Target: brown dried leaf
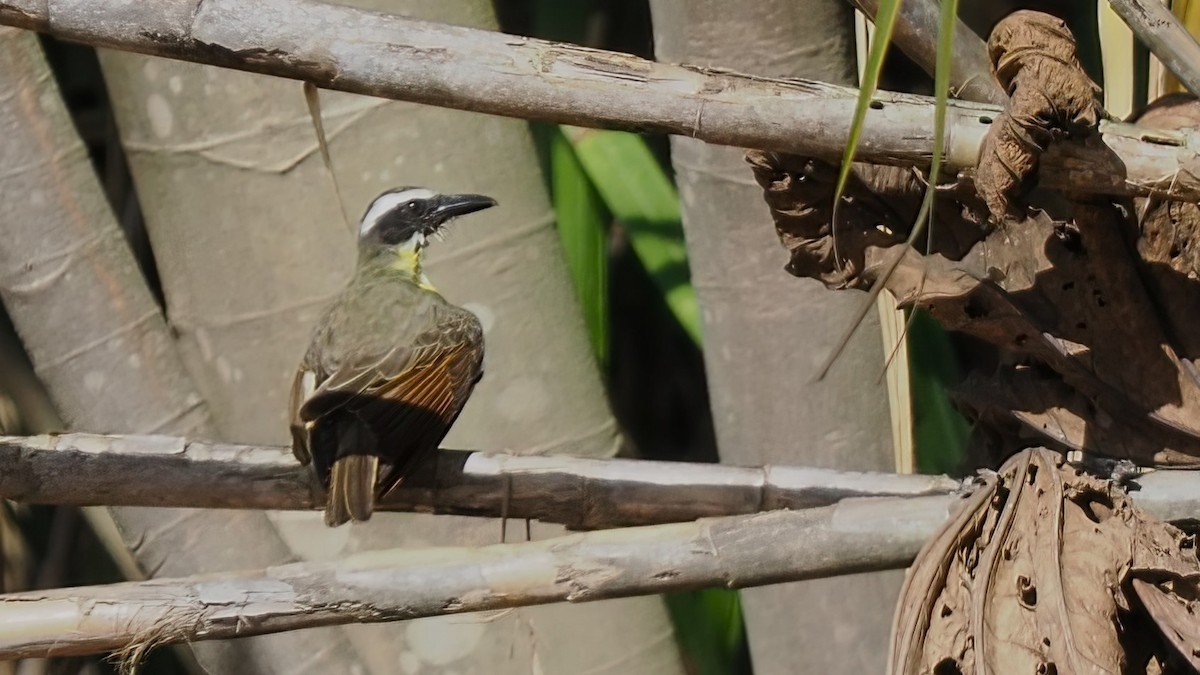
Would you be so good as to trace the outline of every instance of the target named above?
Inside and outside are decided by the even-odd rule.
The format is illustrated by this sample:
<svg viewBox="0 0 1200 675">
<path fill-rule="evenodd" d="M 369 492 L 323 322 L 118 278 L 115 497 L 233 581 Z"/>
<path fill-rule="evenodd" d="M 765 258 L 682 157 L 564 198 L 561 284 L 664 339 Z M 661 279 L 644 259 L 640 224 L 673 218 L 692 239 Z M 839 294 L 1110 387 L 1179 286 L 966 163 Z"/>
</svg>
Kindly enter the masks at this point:
<svg viewBox="0 0 1200 675">
<path fill-rule="evenodd" d="M 1199 575 L 1195 537 L 1171 527 L 1164 527 L 1152 522 L 1141 522 L 1135 533 L 1133 558 L 1124 574 L 1123 586 L 1126 590 L 1126 601 L 1135 615 L 1128 623 L 1143 634 L 1156 637 L 1162 641 L 1164 649 L 1159 649 L 1159 659 L 1164 665 L 1164 672 L 1200 672 L 1200 618 L 1196 615 L 1200 607 L 1200 586 L 1196 583 Z"/>
<path fill-rule="evenodd" d="M 1019 212 L 1012 209 L 1011 200 L 1028 187 L 1027 179 L 1034 175 L 1040 155 L 1057 138 L 1078 138 L 1093 132 L 1102 113 L 1097 97 L 1100 90 L 1085 74 L 1077 59 L 1074 38 L 1062 20 L 1040 12 L 1022 10 L 1009 15 L 993 29 L 987 44 L 994 74 L 1011 98 L 1005 112 L 996 118 L 984 142 L 975 180 L 977 188 L 997 222 L 1008 216 L 1020 216 Z"/>
<path fill-rule="evenodd" d="M 832 227 L 832 187 L 836 182 L 836 170 L 821 160 L 750 150 L 746 158 L 754 168 L 755 176 L 764 189 L 764 198 L 776 216 L 777 231 L 791 258 L 786 268 L 793 275 L 818 279 L 834 290 L 860 286 L 866 250 L 871 247 L 887 247 L 901 240 L 891 233 L 902 222 L 892 209 L 852 172 L 839 209 L 840 222 L 837 228 Z"/>
<path fill-rule="evenodd" d="M 837 176 L 836 168 L 821 160 L 771 152 L 752 150 L 746 155 L 773 215 L 780 240 L 792 256 L 785 269 L 793 275 L 818 279 L 831 289 L 868 288 L 884 263 L 884 251 L 906 240 L 926 187 L 914 171 L 899 167 L 856 164 L 839 205 L 837 228 L 832 226 L 833 194 Z M 986 234 L 986 226 L 976 214 L 981 210 L 963 207 L 958 201 L 972 201 L 972 196 L 947 194 L 940 199 L 935 214 L 933 249 L 953 258 L 960 258 Z M 835 236 L 838 256 L 834 256 Z"/>
<path fill-rule="evenodd" d="M 986 376 L 975 372 L 953 390 L 955 401 L 970 418 L 998 433 L 988 440 L 999 444 L 983 454 L 993 464 L 1020 449 L 1049 442 L 1061 450 L 1087 451 L 1106 456 L 1165 466 L 1185 467 L 1198 465 L 1196 444 L 1184 435 L 1174 433 L 1175 442 L 1171 443 L 1161 428 L 1133 415 L 1122 418 L 1119 422 L 1047 369 L 1028 366 L 1003 367 Z"/>
<path fill-rule="evenodd" d="M 1023 376 L 1024 391 L 1039 396 L 996 396 L 970 405 L 978 412 L 991 407 L 993 421 L 1012 417 L 1021 422 L 1029 444 L 1056 443 L 1058 447 L 1085 449 L 1104 455 L 1160 465 L 1200 465 L 1200 388 L 1174 351 L 1163 316 L 1143 285 L 1134 248 L 1137 230 L 1117 209 L 1104 205 L 1056 203 L 1057 218 L 1044 210 L 989 232 L 977 215 L 981 209 L 959 194 L 945 194 L 939 198 L 938 244 L 928 256 L 909 249 L 885 286 L 904 305 L 919 305 L 945 326 L 980 338 L 1023 360 L 1048 366 Z M 833 186 L 833 171 L 816 161 L 773 153 L 751 152 L 749 157 L 783 242 L 792 251 L 791 273 L 818 278 L 834 288 L 869 286 L 881 271 L 906 233 L 900 210 L 870 197 L 871 181 L 877 174 L 857 171 L 853 199 L 838 211 L 847 215 L 838 229 L 840 259 L 832 257 L 832 230 L 827 223 Z M 890 204 L 905 191 L 893 188 Z M 1044 387 L 1030 383 L 1033 376 L 1045 380 Z M 997 404 L 1011 406 L 1005 415 Z"/>
<path fill-rule="evenodd" d="M 1136 578 L 1130 583 L 1134 592 L 1149 616 L 1155 623 L 1163 636 L 1175 649 L 1179 656 L 1189 664 L 1195 671 L 1200 672 L 1200 621 L 1196 615 L 1200 607 L 1194 596 L 1190 598 L 1181 597 L 1169 582 L 1160 585 L 1156 585 L 1144 580 Z M 1188 588 L 1189 594 L 1194 594 L 1195 587 Z"/>
<path fill-rule="evenodd" d="M 1194 577 L 1200 570 L 1197 558 L 1178 545 L 1182 535 L 1172 526 L 1147 518 L 1113 485 L 1063 465 L 1057 454 L 1044 450 L 1026 450 L 1013 457 L 923 549 L 907 576 L 893 628 L 892 673 L 907 675 L 930 673 L 975 673 L 982 675 L 1017 673 L 1149 673 L 1151 655 L 1155 664 L 1170 664 L 1168 641 L 1142 640 L 1145 653 L 1132 663 L 1122 639 L 1151 625 L 1160 626 L 1179 644 L 1197 646 L 1195 617 L 1185 613 L 1195 595 Z M 1156 609 L 1144 611 L 1124 594 L 1126 575 L 1142 580 L 1170 573 L 1177 582 L 1169 599 L 1162 599 L 1161 585 L 1146 593 Z M 1160 542 L 1147 565 L 1135 565 L 1134 553 L 1148 539 Z"/>
<path fill-rule="evenodd" d="M 926 660 L 926 652 L 943 655 L 962 667 L 961 672 L 973 670 L 974 657 L 973 642 L 968 640 L 970 633 L 970 615 L 964 610 L 970 603 L 968 579 L 975 565 L 974 545 L 984 531 L 995 525 L 986 521 L 993 513 L 988 507 L 996 499 L 999 482 L 996 477 L 990 477 L 967 500 L 953 519 L 941 528 L 925 545 L 918 560 L 924 559 L 932 562 L 910 568 L 901 591 L 901 600 L 897 605 L 891 640 L 891 672 L 900 675 L 922 672 L 919 665 Z"/>
<path fill-rule="evenodd" d="M 1136 206 L 1141 231 L 1137 246 L 1144 281 L 1189 376 L 1194 380 L 1200 380 L 1200 291 L 1200 204 L 1155 199 L 1139 200 Z M 1155 102 L 1137 120 L 1138 124 L 1165 129 L 1200 128 L 1200 103 L 1191 94 L 1177 94 L 1164 97 Z"/>
<path fill-rule="evenodd" d="M 1200 252 L 1190 243 L 1200 223 L 1200 210 L 1193 205 L 1155 204 L 1146 218 L 1144 235 L 1132 219 L 1133 205 L 1071 201 L 1059 195 L 1036 191 L 1027 217 L 1007 221 L 1000 230 L 987 227 L 987 208 L 964 184 L 938 194 L 935 244 L 923 253 L 895 248 L 907 233 L 924 185 L 908 170 L 856 165 L 850 196 L 839 213 L 848 214 L 836 228 L 839 257 L 832 256 L 834 228 L 829 226 L 834 171 L 817 160 L 754 151 L 748 156 L 785 246 L 792 252 L 791 273 L 818 278 L 835 288 L 867 287 L 897 254 L 904 256 L 885 286 L 904 305 L 919 305 L 949 329 L 965 332 L 1001 348 L 1010 363 L 1031 363 L 1037 366 L 1015 378 L 1007 369 L 992 376 L 994 386 L 981 386 L 978 373 L 966 406 L 1010 438 L 1001 445 L 1011 449 L 1046 443 L 1149 464 L 1180 466 L 1200 466 L 1200 324 L 1200 286 L 1196 277 Z M 1013 86 L 1012 118 L 1021 130 L 1039 129 L 1054 137 L 1075 138 L 1093 125 L 1098 114 L 1092 87 L 1075 60 L 1070 35 L 1056 18 L 1020 11 L 997 26 L 992 42 L 999 79 Z M 1004 164 L 998 146 L 1016 137 L 996 125 L 990 162 Z M 1165 124 L 1186 119 L 1177 105 L 1146 116 Z M 1066 79 L 1072 87 L 1037 90 L 1032 86 Z M 1022 145 L 1035 158 L 1041 145 Z M 1021 396 L 1001 389 L 1019 384 Z M 987 190 L 1012 190 L 994 182 Z"/>
</svg>

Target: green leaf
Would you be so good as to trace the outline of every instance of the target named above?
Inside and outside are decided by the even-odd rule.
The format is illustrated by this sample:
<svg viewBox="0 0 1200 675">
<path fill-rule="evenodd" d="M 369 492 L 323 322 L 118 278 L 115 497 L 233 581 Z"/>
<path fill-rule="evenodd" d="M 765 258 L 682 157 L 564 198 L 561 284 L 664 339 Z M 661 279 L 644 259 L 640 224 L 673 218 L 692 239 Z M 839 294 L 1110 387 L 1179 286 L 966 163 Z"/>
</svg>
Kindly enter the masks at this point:
<svg viewBox="0 0 1200 675">
<path fill-rule="evenodd" d="M 606 224 L 609 220 L 606 208 L 579 161 L 570 143 L 559 129 L 555 129 L 550 139 L 550 168 L 553 200 L 560 237 L 593 348 L 601 364 L 607 363 L 609 342 L 608 301 L 608 260 Z"/>
<path fill-rule="evenodd" d="M 953 52 L 953 41 L 957 16 L 958 0 L 942 0 L 940 10 L 939 26 L 934 83 L 935 109 L 934 134 L 934 145 L 929 184 L 925 200 L 929 205 L 929 219 L 932 226 L 933 214 L 932 203 L 939 174 L 944 157 L 946 111 L 948 102 Z"/>
<path fill-rule="evenodd" d="M 838 255 L 837 244 L 838 213 L 843 194 L 851 173 L 854 158 L 873 95 L 876 91 L 897 18 L 901 0 L 880 0 L 874 22 L 875 33 L 861 77 L 857 102 L 839 172 L 831 216 L 835 259 Z M 865 317 L 874 307 L 885 282 L 898 265 L 903 256 L 897 254 L 874 283 L 857 310 L 853 319 L 835 344 L 835 348 L 818 369 L 816 379 L 820 380 L 825 377 Z M 917 235 L 928 204 L 923 204 L 906 244 L 906 249 Z"/>
<path fill-rule="evenodd" d="M 836 185 L 834 201 L 834 219 L 836 227 L 837 206 L 845 189 L 852 169 L 852 165 L 870 104 L 877 87 L 893 32 L 901 0 L 880 0 L 878 10 L 874 21 L 875 33 L 861 78 L 856 106 Z"/>
<path fill-rule="evenodd" d="M 701 334 L 697 301 L 691 282 L 677 191 L 641 137 L 624 132 L 563 127 L 584 169 L 609 209 L 626 230 L 633 250 L 661 293 L 668 307 L 690 337 L 700 345 Z"/>
</svg>

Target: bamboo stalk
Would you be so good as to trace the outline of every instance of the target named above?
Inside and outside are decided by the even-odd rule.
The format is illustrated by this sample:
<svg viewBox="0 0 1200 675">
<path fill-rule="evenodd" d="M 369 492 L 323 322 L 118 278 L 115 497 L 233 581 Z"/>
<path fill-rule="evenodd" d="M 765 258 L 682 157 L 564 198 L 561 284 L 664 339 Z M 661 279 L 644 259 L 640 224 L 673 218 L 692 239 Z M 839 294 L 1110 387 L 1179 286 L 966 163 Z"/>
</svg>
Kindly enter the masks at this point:
<svg viewBox="0 0 1200 675">
<path fill-rule="evenodd" d="M 0 273 L 0 297 L 63 423 L 77 429 L 210 435 L 216 432 L 208 402 L 195 381 L 116 219 L 34 34 L 0 26 L 0 167 Z M 90 511 L 89 519 L 104 526 L 103 543 L 120 561 L 167 576 L 236 568 L 256 568 L 291 558 L 292 552 L 263 513 L 180 512 L 141 508 Z M 312 636 L 286 637 L 236 647 L 244 658 L 299 675 L 329 672 L 328 663 L 358 669 L 363 662 L 337 630 L 320 636 L 323 648 L 317 659 L 303 653 Z M 230 652 L 209 647 L 196 655 L 218 673 Z"/>
<path fill-rule="evenodd" d="M 692 463 L 586 459 L 558 456 L 522 456 L 443 450 L 435 463 L 428 464 L 381 504 L 383 510 L 537 519 L 581 530 L 687 521 L 700 518 L 829 505 L 850 497 L 939 495 L 955 491 L 961 483 L 948 477 L 849 472 L 785 466 L 755 468 Z M 311 509 L 323 506 L 323 497 L 286 448 L 216 444 L 171 437 L 68 434 L 30 437 L 0 437 L 0 498 L 29 503 L 86 505 L 165 506 L 208 508 Z"/>
<path fill-rule="evenodd" d="M 229 638 L 353 622 L 378 622 L 560 602 L 580 602 L 714 586 L 738 588 L 900 567 L 910 562 L 926 538 L 947 518 L 959 499 L 947 495 L 909 499 L 855 500 L 827 507 L 568 535 L 540 541 L 473 548 L 397 549 L 367 552 L 335 560 L 289 564 L 256 571 L 0 595 L 0 659 L 84 654 L 118 650 L 135 655 L 152 646 L 174 642 Z"/>
<path fill-rule="evenodd" d="M 712 586 L 737 588 L 900 567 L 909 562 L 924 540 L 954 510 L 959 494 L 937 494 L 960 484 L 947 478 L 840 472 L 784 467 L 758 469 L 641 461 L 502 456 L 444 450 L 434 482 L 402 489 L 387 502 L 391 508 L 422 508 L 446 512 L 545 518 L 587 527 L 688 518 L 732 510 L 743 515 L 579 534 L 523 544 L 377 551 L 319 563 L 297 563 L 254 571 L 0 595 L 0 625 L 15 627 L 0 632 L 0 659 L 93 653 L 119 649 L 135 655 L 156 644 L 235 637 L 343 623 L 385 621 L 558 602 L 578 602 Z M 303 473 L 283 448 L 208 444 L 175 438 L 73 434 L 0 439 L 0 496 L 86 503 L 99 499 L 170 501 L 172 505 L 314 507 L 316 500 Z M 1132 497 L 1152 514 L 1175 521 L 1197 521 L 1200 511 L 1200 474 L 1183 471 L 1156 471 L 1138 477 Z M 885 485 L 892 493 L 923 496 L 843 499 L 833 505 L 801 508 L 850 495 L 880 493 Z M 755 509 L 799 508 L 755 514 Z"/>
<path fill-rule="evenodd" d="M 806 509 L 831 505 L 847 499 L 938 496 L 960 491 L 963 482 L 949 477 L 846 471 L 790 466 L 743 467 L 679 462 L 514 455 L 442 449 L 436 461 L 422 466 L 406 483 L 382 501 L 381 510 L 535 519 L 576 529 L 594 529 L 679 522 L 784 509 Z M 166 436 L 71 434 L 0 438 L 0 498 L 33 504 L 153 506 L 258 509 L 315 509 L 324 505 L 305 468 L 298 465 L 287 448 L 213 443 Z M 1156 517 L 1172 521 L 1200 520 L 1200 472 L 1161 470 L 1138 476 L 1132 498 Z"/>
<path fill-rule="evenodd" d="M 687 135 L 717 144 L 791 152 L 837 161 L 843 152 L 855 103 L 855 90 L 811 81 L 768 79 L 707 68 L 655 63 L 627 55 L 486 31 L 437 24 L 308 0 L 204 0 L 164 0 L 154 3 L 114 3 L 101 0 L 0 0 L 0 24 L 16 25 L 83 43 L 304 80 L 327 88 L 493 114 L 594 127 L 613 127 Z M 1103 143 L 1057 143 L 1042 161 L 1041 182 L 1047 187 L 1087 193 L 1140 194 L 1168 192 L 1179 199 L 1200 200 L 1200 135 L 1183 131 L 1162 132 L 1108 121 L 1102 124 Z M 933 145 L 933 101 L 926 97 L 881 93 L 864 126 L 858 157 L 863 162 L 927 166 Z M 975 165 L 981 141 L 999 108 L 956 101 L 948 107 L 947 167 L 966 171 Z"/>
</svg>

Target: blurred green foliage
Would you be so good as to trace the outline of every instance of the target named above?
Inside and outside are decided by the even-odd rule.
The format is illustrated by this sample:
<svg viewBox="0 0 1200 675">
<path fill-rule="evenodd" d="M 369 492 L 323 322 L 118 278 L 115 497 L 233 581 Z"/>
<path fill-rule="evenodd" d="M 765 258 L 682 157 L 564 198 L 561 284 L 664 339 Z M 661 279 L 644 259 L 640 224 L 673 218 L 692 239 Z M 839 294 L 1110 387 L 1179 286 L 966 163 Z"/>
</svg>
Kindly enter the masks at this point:
<svg viewBox="0 0 1200 675">
<path fill-rule="evenodd" d="M 608 277 L 608 246 L 607 235 L 608 211 L 576 155 L 575 151 L 565 134 L 559 128 L 552 128 L 549 140 L 549 169 L 552 199 L 557 221 L 558 231 L 592 345 L 601 364 L 606 366 L 609 356 Z"/>
<path fill-rule="evenodd" d="M 701 331 L 695 292 L 691 284 L 678 195 L 675 187 L 641 137 L 632 133 L 567 127 L 565 131 L 573 146 L 580 163 L 602 197 L 605 204 L 625 230 L 633 250 L 660 292 L 675 318 L 697 344 L 701 344 Z"/>
<path fill-rule="evenodd" d="M 600 361 L 606 360 L 608 328 L 596 325 L 606 317 L 607 299 L 596 294 L 607 288 L 602 221 L 611 213 L 626 232 L 630 245 L 676 320 L 697 345 L 701 340 L 698 308 L 689 273 L 677 192 L 668 175 L 640 136 L 623 132 L 563 128 L 555 130 L 549 141 L 551 185 L 566 256 Z M 708 589 L 699 591 L 668 594 L 665 598 L 688 670 L 698 675 L 730 675 L 750 672 L 738 593 L 729 590 Z"/>
</svg>

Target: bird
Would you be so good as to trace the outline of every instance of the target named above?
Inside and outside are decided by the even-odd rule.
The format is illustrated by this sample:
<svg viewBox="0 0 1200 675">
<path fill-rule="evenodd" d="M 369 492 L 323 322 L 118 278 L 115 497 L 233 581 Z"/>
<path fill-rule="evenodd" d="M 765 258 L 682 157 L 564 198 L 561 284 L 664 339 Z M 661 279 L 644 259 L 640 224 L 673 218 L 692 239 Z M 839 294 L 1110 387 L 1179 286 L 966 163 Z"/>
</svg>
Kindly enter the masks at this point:
<svg viewBox="0 0 1200 675">
<path fill-rule="evenodd" d="M 402 187 L 385 191 L 372 201 L 358 224 L 358 257 L 353 276 L 319 319 L 291 386 L 290 423 L 294 455 L 326 489 L 325 523 L 330 527 L 370 519 L 377 502 L 434 453 L 454 423 L 482 375 L 484 348 L 482 324 L 472 312 L 446 301 L 433 286 L 423 270 L 423 252 L 431 239 L 443 237 L 445 225 L 455 218 L 496 206 L 496 200 L 479 194 L 443 194 L 421 187 Z"/>
</svg>

